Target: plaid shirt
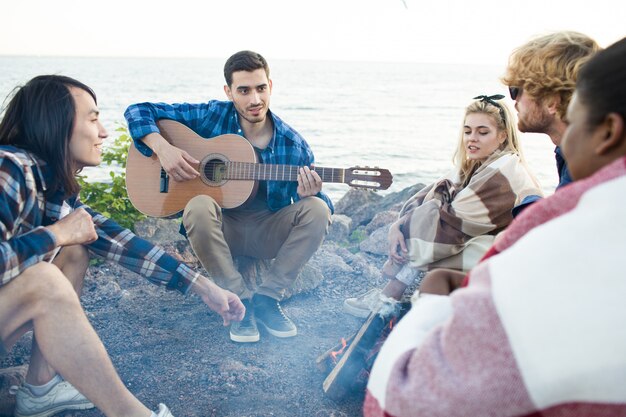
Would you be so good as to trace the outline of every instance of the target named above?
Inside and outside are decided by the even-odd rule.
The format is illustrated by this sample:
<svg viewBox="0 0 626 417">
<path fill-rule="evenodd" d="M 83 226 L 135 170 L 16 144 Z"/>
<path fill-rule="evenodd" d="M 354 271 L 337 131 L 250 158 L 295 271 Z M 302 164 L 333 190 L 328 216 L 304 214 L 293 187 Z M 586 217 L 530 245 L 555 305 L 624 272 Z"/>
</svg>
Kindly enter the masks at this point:
<svg viewBox="0 0 626 417">
<path fill-rule="evenodd" d="M 177 289 L 185 295 L 199 274 L 149 242 L 138 237 L 128 230 L 84 205 L 76 197 L 64 200 L 61 191 L 45 199 L 44 192 L 49 172 L 45 163 L 26 152 L 15 147 L 1 146 L 0 152 L 0 232 L 2 239 L 0 246 L 0 287 L 19 276 L 25 269 L 40 262 L 52 260 L 57 248 L 54 236 L 45 226 L 53 224 L 60 218 L 64 201 L 73 210 L 83 207 L 92 217 L 99 237 L 96 241 L 85 246 L 92 252 L 106 259 L 113 261 L 159 285 L 164 285 L 169 289 Z"/>
<path fill-rule="evenodd" d="M 169 119 L 182 123 L 204 138 L 211 138 L 225 134 L 235 134 L 243 136 L 243 132 L 240 125 L 238 114 L 232 102 L 213 100 L 206 103 L 194 104 L 185 103 L 179 104 L 151 103 L 142 103 L 129 106 L 124 115 L 128 123 L 130 133 L 138 150 L 146 156 L 152 155 L 152 150 L 145 145 L 141 139 L 149 133 L 160 132 L 155 122 L 160 119 Z M 309 166 L 314 163 L 314 154 L 302 136 L 270 111 L 268 115 L 272 119 L 274 127 L 273 136 L 268 146 L 260 152 L 262 163 L 302 166 Z M 267 192 L 267 203 L 270 210 L 275 211 L 287 206 L 300 199 L 297 193 L 297 182 L 268 181 Z M 330 198 L 321 191 L 317 196 L 325 201 L 332 213 L 334 208 Z"/>
</svg>

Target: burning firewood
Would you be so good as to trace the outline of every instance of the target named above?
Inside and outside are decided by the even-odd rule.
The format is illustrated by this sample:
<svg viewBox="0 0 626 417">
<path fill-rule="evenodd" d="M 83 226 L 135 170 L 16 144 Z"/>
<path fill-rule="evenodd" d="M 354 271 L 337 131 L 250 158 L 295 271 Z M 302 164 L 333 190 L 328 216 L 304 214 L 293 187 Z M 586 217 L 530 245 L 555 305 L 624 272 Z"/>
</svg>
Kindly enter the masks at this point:
<svg viewBox="0 0 626 417">
<path fill-rule="evenodd" d="M 336 346 L 318 357 L 316 361 L 318 368 L 324 372 L 331 370 L 323 383 L 323 389 L 326 395 L 336 401 L 346 398 L 346 396 L 357 393 L 363 393 L 367 384 L 370 370 L 382 344 L 395 324 L 410 308 L 410 303 L 388 301 L 383 303 L 369 315 L 365 322 L 355 334 L 348 338 L 343 340 Z"/>
<path fill-rule="evenodd" d="M 341 337 L 341 341 L 336 345 L 322 354 L 318 356 L 316 360 L 316 364 L 318 368 L 321 372 L 326 373 L 330 372 L 337 363 L 347 347 L 351 343 L 354 338 L 356 334 L 355 334 L 346 339 Z"/>
</svg>

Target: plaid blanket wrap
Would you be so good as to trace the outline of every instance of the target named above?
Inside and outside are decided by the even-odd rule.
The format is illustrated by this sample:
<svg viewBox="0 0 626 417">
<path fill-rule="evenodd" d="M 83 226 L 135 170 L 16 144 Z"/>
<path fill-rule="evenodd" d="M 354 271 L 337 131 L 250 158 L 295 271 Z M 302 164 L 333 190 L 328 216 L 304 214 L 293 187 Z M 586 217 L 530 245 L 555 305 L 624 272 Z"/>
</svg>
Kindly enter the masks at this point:
<svg viewBox="0 0 626 417">
<path fill-rule="evenodd" d="M 515 153 L 496 151 L 475 171 L 467 185 L 462 188 L 457 171 L 452 172 L 419 192 L 405 203 L 399 215 L 403 233 L 406 239 L 410 267 L 420 270 L 426 270 L 443 267 L 466 271 L 472 268 L 486 252 L 493 242 L 495 235 L 509 225 L 513 218 L 511 212 L 513 207 L 522 201 L 527 195 L 542 195 L 541 191 L 523 163 Z M 389 259 L 382 269 L 388 276 L 396 276 L 402 267 Z"/>
<path fill-rule="evenodd" d="M 450 297 L 433 295 L 421 297 L 393 330 L 380 351 L 371 373 L 364 408 L 364 417 L 395 416 L 461 417 L 465 416 L 626 417 L 626 332 L 622 331 L 626 316 L 626 282 L 622 261 L 626 251 L 624 207 L 626 203 L 626 158 L 620 158 L 590 177 L 562 188 L 549 198 L 539 201 L 516 218 L 497 245 L 500 250 L 472 269 L 468 287 L 455 291 Z"/>
</svg>

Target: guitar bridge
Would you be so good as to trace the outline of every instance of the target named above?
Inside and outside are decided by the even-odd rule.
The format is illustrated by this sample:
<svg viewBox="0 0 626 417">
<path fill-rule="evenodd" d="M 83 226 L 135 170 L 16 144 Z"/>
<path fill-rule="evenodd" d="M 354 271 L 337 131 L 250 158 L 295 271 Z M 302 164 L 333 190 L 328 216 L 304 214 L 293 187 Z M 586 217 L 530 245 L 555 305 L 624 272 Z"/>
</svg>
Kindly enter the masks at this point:
<svg viewBox="0 0 626 417">
<path fill-rule="evenodd" d="M 169 177 L 165 170 L 161 167 L 160 178 L 160 193 L 168 193 L 169 187 Z"/>
</svg>

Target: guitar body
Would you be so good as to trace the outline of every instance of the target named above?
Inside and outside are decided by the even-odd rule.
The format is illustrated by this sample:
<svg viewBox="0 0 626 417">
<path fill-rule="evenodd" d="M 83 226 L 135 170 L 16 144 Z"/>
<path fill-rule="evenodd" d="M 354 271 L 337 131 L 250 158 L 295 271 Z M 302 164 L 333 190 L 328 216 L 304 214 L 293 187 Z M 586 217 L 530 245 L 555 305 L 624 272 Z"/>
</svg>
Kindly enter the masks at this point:
<svg viewBox="0 0 626 417">
<path fill-rule="evenodd" d="M 162 135 L 171 144 L 186 151 L 201 163 L 195 167 L 201 176 L 191 181 L 177 182 L 170 178 L 162 168 L 157 156 L 145 157 L 131 144 L 128 155 L 126 170 L 126 183 L 129 199 L 138 211 L 153 217 L 169 217 L 180 213 L 191 199 L 198 195 L 206 195 L 212 197 L 224 209 L 238 207 L 254 197 L 257 189 L 257 181 L 286 181 L 297 182 L 299 167 L 291 165 L 269 164 L 259 164 L 254 148 L 244 137 L 232 134 L 221 135 L 210 139 L 203 138 L 184 125 L 175 121 L 163 119 L 157 122 Z M 373 190 L 386 189 L 391 185 L 393 177 L 388 170 L 375 167 L 328 168 L 315 166 L 314 169 L 323 182 L 344 183 L 354 187 Z"/>
<path fill-rule="evenodd" d="M 132 143 L 128 155 L 126 170 L 126 185 L 129 198 L 137 210 L 152 217 L 169 217 L 183 211 L 189 200 L 198 195 L 209 195 L 223 208 L 232 208 L 240 206 L 253 196 L 256 189 L 256 180 L 229 180 L 213 183 L 204 176 L 200 167 L 193 167 L 201 171 L 201 176 L 193 180 L 182 182 L 176 182 L 172 178 L 167 179 L 167 192 L 161 192 L 162 178 L 161 165 L 155 153 L 150 157 L 143 156 Z M 257 162 L 255 152 L 251 144 L 243 137 L 231 134 L 223 135 L 210 139 L 203 138 L 184 125 L 164 118 L 157 123 L 164 138 L 173 145 L 186 151 L 199 161 L 216 160 L 249 162 L 253 163 Z"/>
</svg>

